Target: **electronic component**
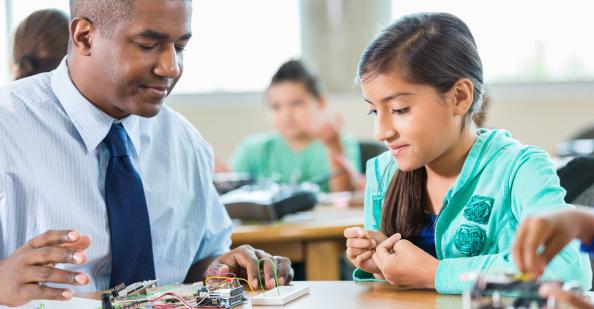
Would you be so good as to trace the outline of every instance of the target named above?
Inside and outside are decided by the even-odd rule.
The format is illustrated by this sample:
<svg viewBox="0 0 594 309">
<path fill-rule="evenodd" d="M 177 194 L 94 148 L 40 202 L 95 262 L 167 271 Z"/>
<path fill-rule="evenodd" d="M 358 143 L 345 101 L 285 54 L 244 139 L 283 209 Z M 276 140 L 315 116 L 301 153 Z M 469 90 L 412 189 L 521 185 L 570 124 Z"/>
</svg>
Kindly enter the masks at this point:
<svg viewBox="0 0 594 309">
<path fill-rule="evenodd" d="M 206 307 L 223 308 L 228 309 L 243 304 L 245 300 L 242 282 L 247 284 L 253 295 L 253 305 L 283 305 L 308 293 L 310 288 L 303 286 L 278 286 L 279 279 L 275 261 L 270 258 L 262 258 L 258 260 L 257 268 L 260 269 L 263 263 L 270 262 L 274 271 L 275 288 L 258 295 L 254 292 L 245 278 L 236 277 L 236 274 L 229 273 L 224 276 L 208 276 L 204 282 L 197 282 L 191 285 L 183 284 L 168 285 L 160 287 L 157 286 L 157 281 L 153 280 L 134 283 L 127 286 L 121 284 L 101 296 L 103 309 L 130 309 L 143 308 L 162 309 L 185 308 L 192 309 Z M 261 273 L 258 272 L 259 286 L 264 286 Z"/>
<path fill-rule="evenodd" d="M 309 183 L 304 183 L 300 185 L 292 185 L 278 184 L 268 181 L 262 181 L 253 185 L 247 185 L 235 190 L 229 192 L 221 196 L 221 200 L 225 206 L 230 217 L 235 219 L 264 221 L 268 222 L 279 219 L 288 214 L 312 209 L 318 201 L 317 196 L 319 189 L 317 185 Z"/>
<path fill-rule="evenodd" d="M 528 280 L 525 275 L 518 275 L 506 273 L 497 273 L 493 274 L 483 275 L 478 276 L 474 285 L 463 294 L 463 309 L 500 309 L 541 308 L 558 308 L 554 299 L 541 297 L 538 292 L 541 285 L 546 282 Z M 580 293 L 582 292 L 578 285 L 567 283 L 562 285 L 564 290 Z M 550 281 L 546 283 L 553 283 L 562 284 L 559 282 L 552 282 Z"/>
<path fill-rule="evenodd" d="M 198 308 L 205 307 L 230 308 L 240 305 L 245 301 L 243 287 L 240 283 L 238 278 L 226 278 L 222 280 L 210 280 L 208 285 L 199 282 L 189 285 L 180 284 L 157 287 L 156 282 L 149 281 L 134 283 L 128 286 L 123 285 L 119 285 L 111 291 L 102 295 L 102 304 L 103 308 L 127 309 L 130 308 L 143 308 L 146 306 L 157 309 L 180 308 Z"/>
<path fill-rule="evenodd" d="M 220 289 L 208 292 L 206 296 L 198 296 L 199 299 L 204 299 L 200 301 L 199 306 L 216 306 L 222 308 L 229 308 L 237 306 L 243 303 L 244 299 L 243 294 L 244 290 L 242 286 L 237 287 L 225 289 Z"/>
<path fill-rule="evenodd" d="M 102 309 L 113 309 L 112 303 L 111 300 L 111 295 L 108 293 L 102 293 L 101 296 L 102 305 Z"/>
<path fill-rule="evenodd" d="M 292 301 L 309 293 L 309 287 L 305 286 L 281 286 L 258 295 L 251 298 L 252 305 L 284 305 Z"/>
<path fill-rule="evenodd" d="M 115 297 L 126 297 L 134 295 L 143 294 L 148 294 L 148 291 L 152 288 L 156 288 L 157 284 L 157 280 L 148 280 L 146 281 L 138 282 L 131 284 L 127 286 L 122 283 L 118 285 L 111 290 L 111 294 Z"/>
</svg>

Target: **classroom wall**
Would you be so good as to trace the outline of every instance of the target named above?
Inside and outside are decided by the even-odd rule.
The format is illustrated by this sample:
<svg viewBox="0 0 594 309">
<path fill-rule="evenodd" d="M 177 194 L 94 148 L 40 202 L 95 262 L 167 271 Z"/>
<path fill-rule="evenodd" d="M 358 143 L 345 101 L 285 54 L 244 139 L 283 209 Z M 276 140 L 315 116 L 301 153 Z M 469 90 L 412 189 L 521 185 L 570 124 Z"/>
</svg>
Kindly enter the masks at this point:
<svg viewBox="0 0 594 309">
<path fill-rule="evenodd" d="M 496 87 L 490 87 L 491 104 L 487 117 L 486 125 L 490 127 L 504 128 L 525 144 L 533 144 L 543 148 L 551 154 L 556 154 L 556 145 L 587 125 L 594 125 L 594 93 L 590 93 L 590 84 L 575 88 L 570 85 L 543 85 L 526 89 L 500 89 Z M 167 103 L 187 118 L 214 147 L 216 155 L 222 159 L 228 159 L 243 136 L 270 129 L 269 121 L 262 94 L 239 94 L 231 96 L 225 95 L 201 96 L 172 96 Z M 357 94 L 349 95 L 330 95 L 330 108 L 342 116 L 345 129 L 358 138 L 372 138 L 373 119 L 367 115 L 367 106 Z"/>
</svg>

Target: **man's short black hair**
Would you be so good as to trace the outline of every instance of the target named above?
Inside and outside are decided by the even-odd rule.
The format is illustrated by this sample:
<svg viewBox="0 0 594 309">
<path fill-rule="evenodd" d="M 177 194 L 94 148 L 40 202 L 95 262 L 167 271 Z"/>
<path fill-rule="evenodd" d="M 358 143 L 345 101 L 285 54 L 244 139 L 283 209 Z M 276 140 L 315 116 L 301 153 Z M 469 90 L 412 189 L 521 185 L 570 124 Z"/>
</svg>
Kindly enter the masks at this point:
<svg viewBox="0 0 594 309">
<path fill-rule="evenodd" d="M 71 18 L 81 17 L 90 20 L 105 37 L 110 37 L 115 26 L 123 19 L 129 17 L 133 10 L 134 6 L 135 0 L 70 0 L 70 14 Z"/>
</svg>

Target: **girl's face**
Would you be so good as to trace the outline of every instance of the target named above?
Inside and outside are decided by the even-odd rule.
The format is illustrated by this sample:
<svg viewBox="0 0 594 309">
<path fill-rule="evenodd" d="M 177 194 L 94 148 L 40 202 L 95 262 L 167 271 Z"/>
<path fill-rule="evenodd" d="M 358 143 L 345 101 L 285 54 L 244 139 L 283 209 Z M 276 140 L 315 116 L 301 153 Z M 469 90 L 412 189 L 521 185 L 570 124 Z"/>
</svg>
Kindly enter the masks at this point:
<svg viewBox="0 0 594 309">
<path fill-rule="evenodd" d="M 454 146 L 460 135 L 463 118 L 453 102 L 452 95 L 448 93 L 441 95 L 431 86 L 414 84 L 408 82 L 393 73 L 379 75 L 362 84 L 362 90 L 365 101 L 369 104 L 370 113 L 374 118 L 374 136 L 377 140 L 385 143 L 396 160 L 399 170 L 410 171 L 430 163 L 438 159 Z"/>
<path fill-rule="evenodd" d="M 269 106 L 272 112 L 271 115 L 274 127 L 287 139 L 293 139 L 308 136 L 306 129 L 315 116 L 322 108 L 321 102 L 310 93 L 302 83 L 289 81 L 283 81 L 273 85 L 268 89 L 267 96 Z"/>
</svg>

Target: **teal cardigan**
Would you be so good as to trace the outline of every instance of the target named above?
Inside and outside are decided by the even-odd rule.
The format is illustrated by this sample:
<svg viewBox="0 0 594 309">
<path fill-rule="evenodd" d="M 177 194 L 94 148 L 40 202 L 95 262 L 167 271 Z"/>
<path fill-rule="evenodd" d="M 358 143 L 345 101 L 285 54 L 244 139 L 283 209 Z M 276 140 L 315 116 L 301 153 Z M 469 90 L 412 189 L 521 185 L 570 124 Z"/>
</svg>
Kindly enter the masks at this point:
<svg viewBox="0 0 594 309">
<path fill-rule="evenodd" d="M 480 129 L 476 140 L 468 155 L 458 178 L 446 195 L 442 203 L 442 209 L 437 218 L 435 229 L 435 246 L 439 262 L 434 286 L 438 292 L 448 294 L 460 294 L 473 283 L 459 279 L 463 274 L 480 272 L 517 271 L 510 252 L 518 225 L 527 215 L 572 207 L 564 202 L 565 191 L 561 188 L 554 167 L 546 153 L 537 147 L 520 145 L 507 131 Z M 388 151 L 367 162 L 367 185 L 365 193 L 364 222 L 365 229 L 380 231 L 382 207 L 386 191 L 397 169 L 396 161 Z M 579 252 L 579 244 L 573 241 L 555 257 L 546 269 L 543 278 L 553 280 L 574 281 L 587 291 L 591 288 L 592 272 L 588 256 Z M 375 280 L 372 275 L 357 268 L 353 274 L 354 279 L 360 281 Z"/>
</svg>

